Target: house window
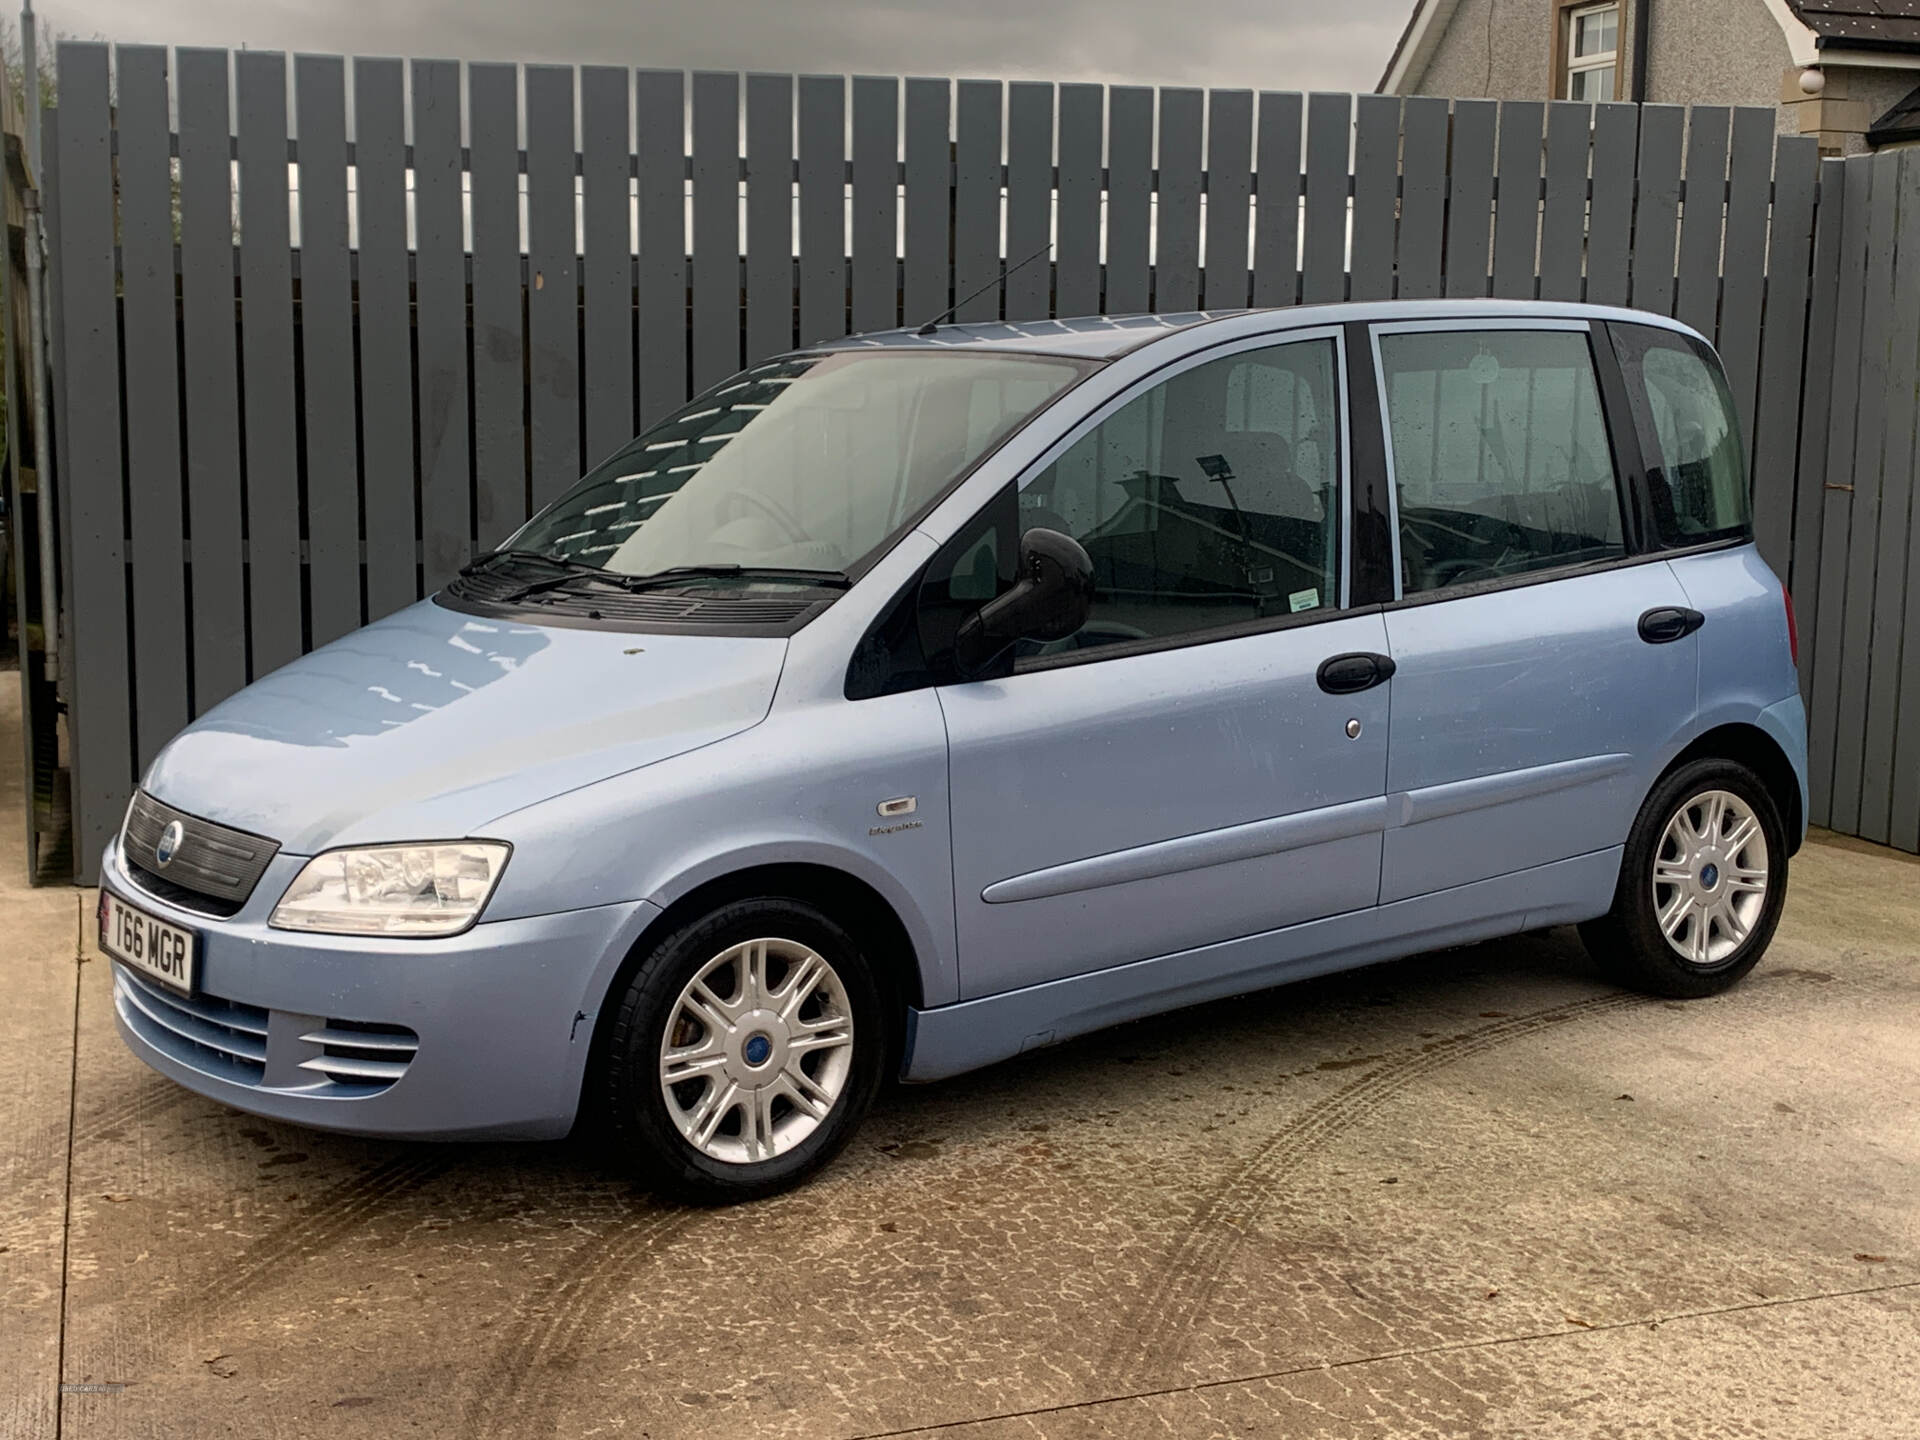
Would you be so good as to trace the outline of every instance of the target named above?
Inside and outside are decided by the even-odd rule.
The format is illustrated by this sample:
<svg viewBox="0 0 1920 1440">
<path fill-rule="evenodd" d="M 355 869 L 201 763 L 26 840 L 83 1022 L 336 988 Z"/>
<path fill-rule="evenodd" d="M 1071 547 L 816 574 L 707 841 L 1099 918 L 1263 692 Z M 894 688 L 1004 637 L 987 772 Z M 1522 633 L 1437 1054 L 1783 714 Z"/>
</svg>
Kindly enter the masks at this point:
<svg viewBox="0 0 1920 1440">
<path fill-rule="evenodd" d="M 1619 6 L 1610 4 L 1567 9 L 1564 13 L 1566 29 L 1564 40 L 1565 72 L 1561 92 L 1565 99 L 1588 103 L 1615 99 L 1619 27 Z"/>
</svg>

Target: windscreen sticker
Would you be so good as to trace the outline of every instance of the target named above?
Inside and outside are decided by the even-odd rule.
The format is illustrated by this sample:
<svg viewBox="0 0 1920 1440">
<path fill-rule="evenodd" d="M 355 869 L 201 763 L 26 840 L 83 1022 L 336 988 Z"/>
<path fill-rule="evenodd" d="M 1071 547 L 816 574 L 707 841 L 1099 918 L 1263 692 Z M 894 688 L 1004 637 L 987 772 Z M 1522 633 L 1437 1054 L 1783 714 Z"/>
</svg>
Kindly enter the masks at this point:
<svg viewBox="0 0 1920 1440">
<path fill-rule="evenodd" d="M 1290 612 L 1296 613 L 1317 608 L 1321 604 L 1317 587 L 1293 592 L 1289 596 Z"/>
</svg>

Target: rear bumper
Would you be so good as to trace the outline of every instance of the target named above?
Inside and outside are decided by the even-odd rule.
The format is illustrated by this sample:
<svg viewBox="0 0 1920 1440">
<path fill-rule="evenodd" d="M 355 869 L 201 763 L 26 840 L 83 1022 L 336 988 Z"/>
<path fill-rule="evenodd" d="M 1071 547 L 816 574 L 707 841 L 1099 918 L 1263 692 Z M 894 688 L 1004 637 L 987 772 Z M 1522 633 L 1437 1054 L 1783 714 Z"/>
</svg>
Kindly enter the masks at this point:
<svg viewBox="0 0 1920 1440">
<path fill-rule="evenodd" d="M 244 910 L 229 920 L 212 918 L 159 900 L 131 882 L 113 843 L 102 858 L 102 885 L 140 908 L 195 931 L 200 937 L 196 994 L 181 998 L 112 963 L 116 1023 L 128 1047 L 152 1068 L 194 1091 L 241 1110 L 318 1128 L 359 1134 L 445 1139 L 556 1138 L 573 1126 L 599 1003 L 619 964 L 655 912 L 654 906 L 633 902 L 477 925 L 462 935 L 440 940 L 394 940 L 297 934 L 268 929 L 264 915 L 289 879 L 277 867 L 302 864 L 299 857 L 278 857 Z M 377 1048 L 309 1039 L 323 1032 Z M 357 1067 L 351 1061 L 378 1056 L 383 1063 Z"/>
</svg>

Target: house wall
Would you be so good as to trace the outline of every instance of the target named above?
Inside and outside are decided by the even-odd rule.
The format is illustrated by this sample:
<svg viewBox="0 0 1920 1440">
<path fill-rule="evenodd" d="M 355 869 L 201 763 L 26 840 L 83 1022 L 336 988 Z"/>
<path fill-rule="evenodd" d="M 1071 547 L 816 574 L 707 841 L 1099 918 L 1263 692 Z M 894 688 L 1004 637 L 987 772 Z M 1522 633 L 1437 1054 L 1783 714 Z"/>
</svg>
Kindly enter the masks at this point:
<svg viewBox="0 0 1920 1440">
<path fill-rule="evenodd" d="M 1784 34 L 1762 0 L 1652 0 L 1647 100 L 1657 103 L 1731 105 L 1775 104 L 1779 99 L 1783 74 L 1793 63 Z M 1790 112 L 1782 112 L 1779 127 L 1784 133 L 1796 133 L 1799 125 Z"/>
<path fill-rule="evenodd" d="M 1426 69 L 1407 93 L 1451 97 L 1540 98 L 1549 93 L 1550 0 L 1461 0 Z"/>
</svg>

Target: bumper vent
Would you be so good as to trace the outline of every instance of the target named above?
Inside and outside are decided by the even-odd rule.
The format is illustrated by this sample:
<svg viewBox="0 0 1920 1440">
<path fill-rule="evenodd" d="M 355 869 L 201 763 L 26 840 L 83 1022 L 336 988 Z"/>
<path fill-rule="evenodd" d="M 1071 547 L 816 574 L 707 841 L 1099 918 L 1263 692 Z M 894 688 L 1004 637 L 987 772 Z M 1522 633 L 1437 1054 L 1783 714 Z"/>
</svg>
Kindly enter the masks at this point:
<svg viewBox="0 0 1920 1440">
<path fill-rule="evenodd" d="M 121 836 L 121 854 L 134 880 L 156 898 L 207 914 L 229 917 L 242 907 L 279 848 L 278 842 L 182 813 L 141 790 L 129 809 Z M 165 863 L 160 860 L 161 847 L 176 823 L 179 835 Z"/>
<path fill-rule="evenodd" d="M 300 1061 L 300 1067 L 343 1086 L 362 1090 L 387 1088 L 404 1074 L 418 1048 L 418 1033 L 403 1026 L 329 1019 L 324 1027 L 302 1034 L 301 1041 L 321 1047 L 321 1054 Z"/>
<path fill-rule="evenodd" d="M 189 998 L 171 993 L 117 963 L 114 968 L 117 1006 L 125 1022 L 153 1046 L 191 1068 L 242 1084 L 259 1085 L 264 1075 L 268 1035 L 268 1010 L 204 995 Z"/>
</svg>

